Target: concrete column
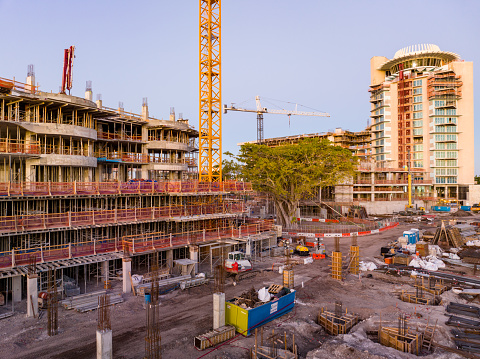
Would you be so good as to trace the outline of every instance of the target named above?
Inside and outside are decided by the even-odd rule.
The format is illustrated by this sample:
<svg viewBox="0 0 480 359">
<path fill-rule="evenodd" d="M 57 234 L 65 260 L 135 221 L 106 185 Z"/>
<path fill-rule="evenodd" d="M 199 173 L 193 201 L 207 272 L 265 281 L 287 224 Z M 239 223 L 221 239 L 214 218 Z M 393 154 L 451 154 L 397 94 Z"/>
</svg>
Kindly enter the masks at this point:
<svg viewBox="0 0 480 359">
<path fill-rule="evenodd" d="M 129 258 L 123 258 L 122 263 L 123 283 L 123 293 L 130 293 L 132 289 L 132 286 L 130 278 L 131 274 L 131 259 Z"/>
<path fill-rule="evenodd" d="M 225 293 L 214 293 L 213 296 L 213 328 L 214 330 L 219 328 L 225 326 Z"/>
<path fill-rule="evenodd" d="M 167 264 L 169 268 L 173 268 L 173 250 L 171 249 L 166 251 L 166 258 Z"/>
<path fill-rule="evenodd" d="M 97 355 L 97 359 L 113 359 L 112 333 L 112 329 L 103 331 L 99 330 L 96 331 L 96 341 Z"/>
<path fill-rule="evenodd" d="M 189 247 L 190 259 L 198 263 L 195 264 L 195 272 L 194 274 L 198 273 L 199 269 L 198 258 L 199 260 L 199 250 L 198 246 L 192 245 Z"/>
<path fill-rule="evenodd" d="M 27 276 L 27 317 L 33 317 L 38 315 L 38 277 L 35 273 L 35 275 Z"/>
<path fill-rule="evenodd" d="M 16 302 L 20 302 L 22 299 L 22 276 L 16 276 L 12 277 L 12 291 L 13 301 Z"/>
<path fill-rule="evenodd" d="M 101 269 L 101 274 L 104 281 L 104 282 L 108 282 L 109 280 L 109 260 L 102 262 Z"/>
</svg>

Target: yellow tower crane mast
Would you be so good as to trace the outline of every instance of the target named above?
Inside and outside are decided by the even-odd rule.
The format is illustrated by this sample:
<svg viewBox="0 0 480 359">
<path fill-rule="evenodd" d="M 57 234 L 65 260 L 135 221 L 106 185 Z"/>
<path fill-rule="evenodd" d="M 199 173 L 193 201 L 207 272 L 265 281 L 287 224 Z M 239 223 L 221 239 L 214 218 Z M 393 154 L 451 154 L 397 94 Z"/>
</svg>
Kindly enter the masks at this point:
<svg viewBox="0 0 480 359">
<path fill-rule="evenodd" d="M 329 113 L 321 112 L 311 112 L 299 111 L 297 110 L 298 106 L 296 103 L 295 110 L 275 109 L 268 108 L 262 107 L 259 96 L 256 96 L 256 109 L 249 109 L 237 107 L 233 104 L 229 107 L 225 104 L 223 110 L 225 114 L 229 111 L 235 111 L 257 113 L 257 143 L 260 144 L 263 142 L 264 138 L 263 133 L 263 113 L 276 114 L 284 114 L 289 116 L 289 120 L 291 115 L 308 116 L 330 117 Z"/>
<path fill-rule="evenodd" d="M 199 95 L 199 181 L 210 182 L 222 182 L 222 133 L 221 90 L 221 0 L 200 0 L 199 64 L 200 84 Z"/>
</svg>

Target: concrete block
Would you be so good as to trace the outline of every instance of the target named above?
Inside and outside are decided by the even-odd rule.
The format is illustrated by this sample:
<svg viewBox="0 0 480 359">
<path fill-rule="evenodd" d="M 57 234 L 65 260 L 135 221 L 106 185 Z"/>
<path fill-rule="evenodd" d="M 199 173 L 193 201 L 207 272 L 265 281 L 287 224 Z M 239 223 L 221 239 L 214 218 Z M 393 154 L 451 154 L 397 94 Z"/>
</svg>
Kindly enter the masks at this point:
<svg viewBox="0 0 480 359">
<path fill-rule="evenodd" d="M 27 317 L 33 317 L 37 315 L 38 315 L 38 277 L 35 275 L 31 277 L 27 276 Z"/>
<path fill-rule="evenodd" d="M 225 293 L 214 293 L 213 296 L 213 329 L 217 329 L 224 326 L 225 324 Z"/>
<path fill-rule="evenodd" d="M 128 259 L 127 260 L 123 259 L 122 262 L 123 283 L 123 293 L 130 293 L 132 289 L 132 286 L 130 278 L 131 272 L 131 261 L 132 260 Z"/>
<path fill-rule="evenodd" d="M 12 281 L 13 301 L 16 302 L 20 302 L 22 299 L 22 276 L 14 276 L 13 278 L 12 276 Z"/>
<path fill-rule="evenodd" d="M 96 333 L 96 341 L 97 355 L 97 359 L 112 359 L 113 357 L 112 334 L 112 330 L 107 330 L 103 331 L 97 330 Z"/>
</svg>

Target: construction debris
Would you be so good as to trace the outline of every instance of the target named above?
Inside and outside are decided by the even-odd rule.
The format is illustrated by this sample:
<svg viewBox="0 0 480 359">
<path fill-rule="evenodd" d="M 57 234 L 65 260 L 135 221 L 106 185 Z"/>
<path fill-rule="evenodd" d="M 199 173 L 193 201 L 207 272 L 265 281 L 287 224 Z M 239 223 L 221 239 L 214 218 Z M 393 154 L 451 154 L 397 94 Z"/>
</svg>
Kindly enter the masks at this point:
<svg viewBox="0 0 480 359">
<path fill-rule="evenodd" d="M 444 221 L 442 221 L 442 225 L 437 230 L 431 244 L 438 245 L 443 248 L 452 248 L 450 247 L 457 248 L 463 246 L 464 242 L 462 237 L 458 228 L 452 227 L 446 228 Z"/>
</svg>

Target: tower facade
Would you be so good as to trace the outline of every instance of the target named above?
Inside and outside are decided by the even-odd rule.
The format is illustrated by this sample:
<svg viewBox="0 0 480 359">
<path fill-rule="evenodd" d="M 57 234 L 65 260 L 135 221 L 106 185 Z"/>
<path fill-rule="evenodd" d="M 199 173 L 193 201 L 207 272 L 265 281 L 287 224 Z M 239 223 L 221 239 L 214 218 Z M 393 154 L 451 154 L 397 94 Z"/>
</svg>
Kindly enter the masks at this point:
<svg viewBox="0 0 480 359">
<path fill-rule="evenodd" d="M 474 122 L 473 99 L 473 63 L 461 60 L 460 56 L 454 53 L 440 50 L 438 46 L 430 44 L 421 44 L 398 50 L 392 60 L 382 56 L 376 56 L 371 59 L 371 78 L 370 93 L 373 158 L 380 166 L 388 168 L 411 168 L 416 179 L 431 182 L 438 197 L 461 199 L 462 193 L 467 191 L 468 185 L 474 183 Z"/>
</svg>

